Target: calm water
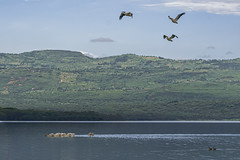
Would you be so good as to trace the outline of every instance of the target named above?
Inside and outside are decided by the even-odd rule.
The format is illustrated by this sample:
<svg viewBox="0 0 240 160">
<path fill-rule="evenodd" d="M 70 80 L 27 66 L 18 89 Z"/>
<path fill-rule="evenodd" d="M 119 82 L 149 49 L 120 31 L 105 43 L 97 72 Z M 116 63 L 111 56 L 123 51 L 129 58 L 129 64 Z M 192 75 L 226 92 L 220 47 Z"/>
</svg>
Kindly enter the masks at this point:
<svg viewBox="0 0 240 160">
<path fill-rule="evenodd" d="M 50 122 L 20 123 L 10 123 L 2 122 L 0 125 L 0 160 L 176 160 L 240 160 L 240 122 L 178 122 L 90 122 L 64 122 L 60 123 L 56 122 L 48 123 Z M 48 134 L 52 132 L 72 132 L 76 133 L 76 137 L 72 138 L 48 138 L 43 135 Z M 217 151 L 208 151 L 208 146 L 217 148 Z M 86 135 L 90 132 L 94 132 L 95 136 L 90 138 Z"/>
</svg>

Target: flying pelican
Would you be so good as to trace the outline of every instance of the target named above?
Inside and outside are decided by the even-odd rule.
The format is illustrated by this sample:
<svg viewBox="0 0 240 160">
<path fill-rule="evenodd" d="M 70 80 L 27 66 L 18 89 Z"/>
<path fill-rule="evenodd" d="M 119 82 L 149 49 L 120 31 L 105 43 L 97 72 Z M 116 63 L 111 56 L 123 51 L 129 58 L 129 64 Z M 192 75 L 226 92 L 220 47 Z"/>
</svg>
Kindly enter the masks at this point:
<svg viewBox="0 0 240 160">
<path fill-rule="evenodd" d="M 130 12 L 126 13 L 128 12 L 122 11 L 119 18 L 120 21 L 123 17 L 124 16 L 129 16 L 133 18 L 133 14 Z"/>
<path fill-rule="evenodd" d="M 178 16 L 174 19 L 169 16 L 168 17 L 172 22 L 178 24 L 178 22 L 177 22 L 180 17 L 186 13 L 184 12 L 182 13 L 178 15 L 176 15 Z"/>
<path fill-rule="evenodd" d="M 164 40 L 166 37 L 167 40 L 172 42 L 172 40 L 174 37 L 178 38 L 176 35 L 172 34 L 171 37 L 169 37 L 165 35 L 163 35 Z"/>
</svg>

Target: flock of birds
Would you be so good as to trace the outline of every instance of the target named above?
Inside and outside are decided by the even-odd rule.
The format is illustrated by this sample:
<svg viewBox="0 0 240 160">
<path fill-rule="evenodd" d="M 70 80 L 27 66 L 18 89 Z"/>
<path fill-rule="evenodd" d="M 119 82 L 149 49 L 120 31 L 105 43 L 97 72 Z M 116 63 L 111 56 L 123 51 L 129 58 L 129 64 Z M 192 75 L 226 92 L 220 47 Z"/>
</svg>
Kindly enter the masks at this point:
<svg viewBox="0 0 240 160">
<path fill-rule="evenodd" d="M 75 137 L 75 133 L 58 133 L 60 132 L 56 133 L 45 134 L 46 137 L 57 138 L 62 138 L 66 137 L 70 138 Z M 211 151 L 216 151 L 216 148 L 214 147 L 208 147 L 208 150 Z M 93 137 L 94 135 L 94 133 L 93 132 L 89 132 L 88 135 L 89 137 Z"/>
<path fill-rule="evenodd" d="M 49 137 L 54 138 L 52 137 L 57 138 L 62 138 L 66 137 L 70 138 L 75 137 L 75 133 L 58 133 L 60 132 L 56 133 L 45 134 L 46 137 Z M 94 133 L 93 132 L 89 132 L 88 135 L 89 137 L 93 137 L 94 135 Z"/>
<path fill-rule="evenodd" d="M 208 147 L 208 150 L 211 151 L 216 151 L 216 148 L 214 147 Z"/>
<path fill-rule="evenodd" d="M 178 21 L 181 16 L 185 14 L 185 12 L 179 14 L 175 17 L 177 18 L 173 18 L 169 16 L 168 17 L 173 23 L 178 24 Z M 133 13 L 129 12 L 122 11 L 119 17 L 119 20 L 121 20 L 124 16 L 128 16 L 133 18 Z M 168 40 L 168 41 L 172 42 L 172 39 L 176 37 L 177 38 L 179 38 L 175 35 L 173 34 L 169 37 L 165 35 L 163 35 L 163 38 Z"/>
<path fill-rule="evenodd" d="M 60 132 L 56 133 L 45 134 L 46 137 L 54 137 L 61 138 L 66 137 L 70 138 L 75 137 L 75 133 L 58 133 Z"/>
<path fill-rule="evenodd" d="M 75 133 L 58 133 L 60 132 L 56 133 L 45 134 L 46 137 L 57 138 L 62 138 L 66 137 L 70 138 L 75 137 Z M 211 151 L 216 151 L 216 148 L 214 147 L 208 147 L 208 150 Z M 93 132 L 89 132 L 88 135 L 89 137 L 93 137 L 94 135 L 94 133 Z"/>
</svg>

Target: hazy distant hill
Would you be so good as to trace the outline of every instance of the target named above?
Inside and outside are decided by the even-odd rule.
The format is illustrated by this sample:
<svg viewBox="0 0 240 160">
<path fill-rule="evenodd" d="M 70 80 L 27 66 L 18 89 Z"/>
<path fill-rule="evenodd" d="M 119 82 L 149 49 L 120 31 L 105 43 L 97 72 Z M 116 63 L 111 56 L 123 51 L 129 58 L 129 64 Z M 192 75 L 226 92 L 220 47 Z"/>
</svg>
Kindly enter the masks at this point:
<svg viewBox="0 0 240 160">
<path fill-rule="evenodd" d="M 46 111 L 69 111 L 65 113 L 77 115 L 73 111 L 79 112 L 79 116 L 73 120 L 80 119 L 85 113 L 85 120 L 87 119 L 86 114 L 89 114 L 92 119 L 103 120 L 109 120 L 113 119 L 122 120 L 176 120 L 231 119 L 240 119 L 240 59 L 226 60 L 177 60 L 165 59 L 160 57 L 142 56 L 131 54 L 101 58 L 90 58 L 79 52 L 56 50 L 46 50 L 42 51 L 36 51 L 19 54 L 0 54 L 0 108 L 32 109 L 33 115 L 37 115 L 46 119 L 56 114 L 50 114 Z M 0 120 L 8 117 L 13 109 L 0 109 Z M 13 112 L 20 112 L 18 109 Z M 23 110 L 29 113 L 29 110 Z M 34 111 L 42 111 L 37 113 Z M 63 115 L 60 116 L 64 119 Z"/>
</svg>

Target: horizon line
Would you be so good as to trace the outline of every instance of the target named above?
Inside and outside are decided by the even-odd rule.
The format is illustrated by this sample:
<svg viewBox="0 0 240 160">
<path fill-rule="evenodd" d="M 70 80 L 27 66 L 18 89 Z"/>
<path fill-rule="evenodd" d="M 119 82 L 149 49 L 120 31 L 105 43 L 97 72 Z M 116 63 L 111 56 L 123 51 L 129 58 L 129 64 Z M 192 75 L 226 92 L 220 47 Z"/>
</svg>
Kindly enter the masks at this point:
<svg viewBox="0 0 240 160">
<path fill-rule="evenodd" d="M 145 57 L 153 57 L 166 59 L 173 60 L 178 60 L 182 61 L 189 60 L 202 60 L 206 61 L 217 60 L 232 60 L 239 59 L 240 57 L 234 58 L 206 58 L 208 59 L 202 58 L 175 58 L 177 59 L 173 58 L 168 58 L 160 56 L 148 55 L 141 55 L 133 53 L 125 53 L 117 55 L 113 55 L 101 57 L 92 57 L 85 54 L 84 53 L 85 51 L 72 50 L 66 49 L 34 49 L 30 51 L 26 51 L 17 53 L 4 52 L 0 52 L 0 54 L 20 54 L 33 52 L 38 51 L 61 51 L 76 52 L 81 53 L 86 56 L 94 59 L 98 59 L 110 57 L 126 55 L 132 54 L 133 55 Z"/>
</svg>

